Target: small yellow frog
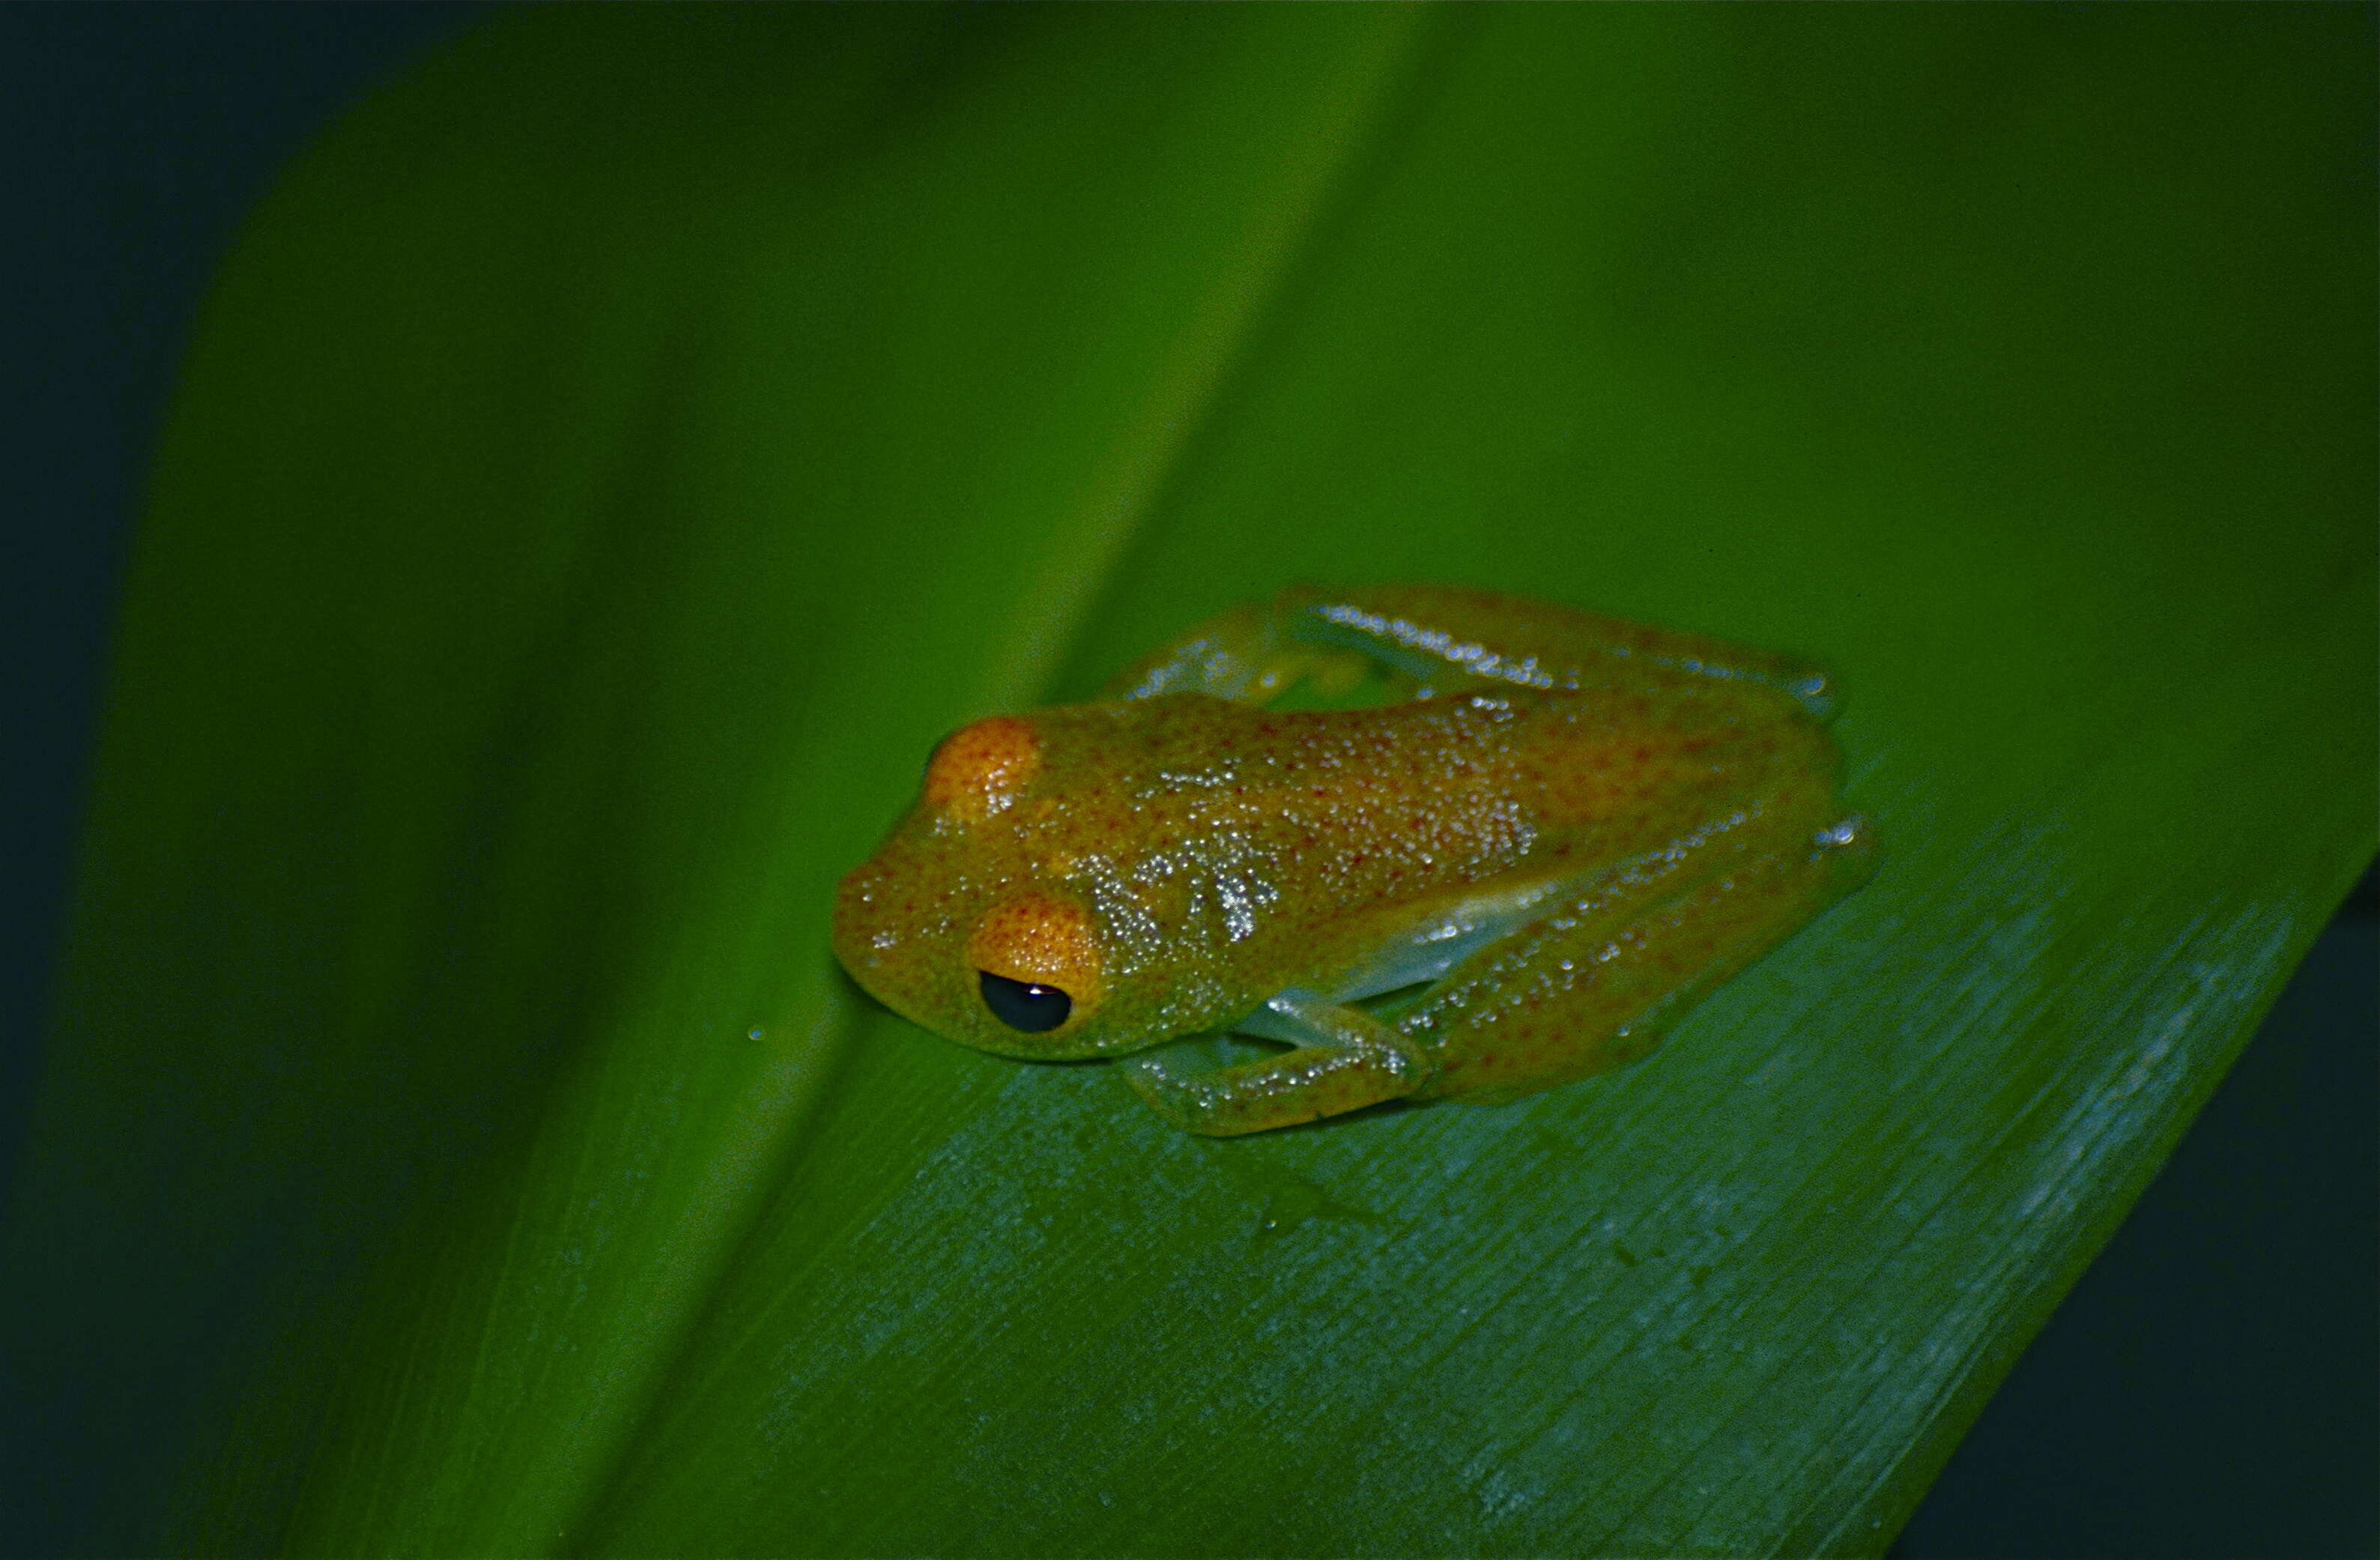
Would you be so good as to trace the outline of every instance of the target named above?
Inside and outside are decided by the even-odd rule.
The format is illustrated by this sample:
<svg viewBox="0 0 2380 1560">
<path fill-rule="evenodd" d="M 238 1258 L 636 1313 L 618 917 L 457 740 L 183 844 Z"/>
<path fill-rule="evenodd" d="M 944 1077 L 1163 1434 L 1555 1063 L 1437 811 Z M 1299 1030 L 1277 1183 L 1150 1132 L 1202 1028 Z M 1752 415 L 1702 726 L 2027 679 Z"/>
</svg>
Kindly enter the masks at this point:
<svg viewBox="0 0 2380 1560">
<path fill-rule="evenodd" d="M 1227 1136 L 1293 1125 L 1400 1098 L 1503 1102 L 1633 1060 L 1707 992 L 1866 879 L 1872 831 L 1837 802 L 1825 677 L 1785 658 L 1535 601 L 1436 586 L 1326 591 L 1300 588 L 1208 621 L 1119 676 L 1094 702 L 976 721 L 939 745 L 914 809 L 840 887 L 832 945 L 856 981 L 899 1014 L 961 1043 L 1014 1057 L 1057 1059 L 1134 1054 L 1180 1037 L 1227 1031 L 1287 1043 L 1283 1054 L 1203 1072 L 1135 1056 L 1125 1076 L 1161 1116 L 1190 1131 Z M 1396 698 L 1370 707 L 1287 713 L 1267 707 L 1293 688 L 1344 691 L 1368 676 Z"/>
</svg>

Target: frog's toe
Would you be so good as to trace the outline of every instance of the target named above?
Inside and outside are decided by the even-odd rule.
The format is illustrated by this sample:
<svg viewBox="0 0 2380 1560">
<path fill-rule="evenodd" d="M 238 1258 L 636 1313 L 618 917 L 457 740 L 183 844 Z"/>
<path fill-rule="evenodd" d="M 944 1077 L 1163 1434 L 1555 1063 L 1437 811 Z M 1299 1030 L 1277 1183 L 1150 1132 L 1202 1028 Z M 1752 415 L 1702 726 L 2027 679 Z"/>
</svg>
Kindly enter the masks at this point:
<svg viewBox="0 0 2380 1560">
<path fill-rule="evenodd" d="M 1846 894 L 1866 883 L 1873 875 L 1876 865 L 1876 830 L 1864 814 L 1852 813 L 1816 835 L 1815 841 L 1818 854 L 1830 868 L 1830 881 L 1836 895 Z"/>
<path fill-rule="evenodd" d="M 1839 701 L 1830 676 L 1821 668 L 1804 666 L 1788 671 L 1779 679 L 1783 689 L 1800 703 L 1808 714 L 1822 722 L 1831 720 L 1839 709 Z"/>
<path fill-rule="evenodd" d="M 1179 1128 L 1196 1132 L 1212 1132 L 1216 1129 L 1202 1124 L 1213 1119 L 1215 1103 L 1211 1087 L 1202 1087 L 1201 1078 L 1210 1076 L 1174 1067 L 1153 1056 L 1133 1056 L 1120 1062 L 1127 1082 L 1151 1109 Z"/>
<path fill-rule="evenodd" d="M 1145 1097 L 1175 1090 L 1181 1086 L 1184 1076 L 1157 1058 L 1144 1055 L 1124 1058 L 1119 1063 L 1131 1085 Z"/>
</svg>

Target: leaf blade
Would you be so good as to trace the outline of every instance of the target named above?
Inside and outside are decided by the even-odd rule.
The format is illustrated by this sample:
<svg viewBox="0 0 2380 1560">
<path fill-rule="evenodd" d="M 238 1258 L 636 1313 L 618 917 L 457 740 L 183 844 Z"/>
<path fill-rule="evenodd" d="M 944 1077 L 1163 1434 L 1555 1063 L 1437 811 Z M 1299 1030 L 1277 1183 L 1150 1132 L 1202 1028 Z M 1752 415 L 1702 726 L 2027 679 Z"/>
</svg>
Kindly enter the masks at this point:
<svg viewBox="0 0 2380 1560">
<path fill-rule="evenodd" d="M 1996 1371 L 2121 1213 L 2369 847 L 2370 627 L 2368 303 L 2311 155 L 2360 77 L 2313 62 L 2333 22 L 2257 42 L 2229 23 L 1512 12 L 1456 19 L 1008 19 L 954 44 L 939 18 L 519 24 L 326 152 L 235 268 L 165 474 L 134 623 L 95 853 L 45 1186 L 12 1236 L 79 1304 L 165 1229 L 238 1345 L 150 1437 L 99 1424 L 84 1444 L 164 1450 L 187 1483 L 125 1503 L 113 1544 L 317 1550 L 1679 1551 L 1879 1549 Z M 1230 1147 L 1171 1136 L 1096 1069 L 1016 1068 L 860 1013 L 819 955 L 825 895 L 940 729 L 1043 681 L 1075 693 L 1172 627 L 1297 574 L 1472 578 L 1826 655 L 1844 676 L 1854 800 L 1882 822 L 1888 877 L 1717 997 L 1646 1066 L 1500 1111 L 1411 1111 Z M 186 1136 L 123 1161 L 121 1201 L 148 1211 L 100 1261 L 61 1258 L 81 1133 L 166 1119 L 173 1091 L 143 1083 L 160 1018 L 224 1068 L 188 1081 Z M 267 1168 L 187 1223 L 170 1182 L 247 1121 Z M 2215 102 L 2256 126 L 2228 163 L 2147 155 Z M 410 184 L 424 124 L 472 105 L 436 180 Z M 110 875 L 168 884 L 178 920 L 143 923 Z M 318 191 L 376 177 L 412 202 L 344 213 Z M 200 930 L 210 906 L 261 912 L 262 945 Z M 265 868 L 225 875 L 223 839 L 263 845 Z M 556 130 L 493 110 L 527 86 Z M 270 1258 L 252 1282 L 224 1275 L 243 1238 Z M 107 1323 L 39 1322 L 101 1353 Z M 292 616 L 237 621 L 258 582 Z"/>
</svg>

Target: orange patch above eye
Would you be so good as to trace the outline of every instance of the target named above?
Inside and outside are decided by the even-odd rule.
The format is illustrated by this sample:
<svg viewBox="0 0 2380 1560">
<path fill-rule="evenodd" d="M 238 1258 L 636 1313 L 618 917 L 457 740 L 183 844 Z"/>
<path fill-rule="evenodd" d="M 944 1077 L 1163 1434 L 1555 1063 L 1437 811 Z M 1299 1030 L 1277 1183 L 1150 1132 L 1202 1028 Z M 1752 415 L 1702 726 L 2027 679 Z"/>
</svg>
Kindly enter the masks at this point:
<svg viewBox="0 0 2380 1560">
<path fill-rule="evenodd" d="M 1036 893 L 1027 893 L 1002 902 L 987 913 L 968 942 L 967 957 L 975 969 L 1027 983 L 1054 986 L 1069 994 L 1077 1017 L 1095 1006 L 1103 989 L 1103 964 L 1096 924 L 1087 911 L 1074 903 Z"/>
<path fill-rule="evenodd" d="M 974 723 L 947 737 L 931 757 L 925 774 L 923 795 L 928 805 L 970 823 L 1004 810 L 1041 766 L 1040 740 L 1031 722 L 1015 716 L 993 716 Z"/>
</svg>

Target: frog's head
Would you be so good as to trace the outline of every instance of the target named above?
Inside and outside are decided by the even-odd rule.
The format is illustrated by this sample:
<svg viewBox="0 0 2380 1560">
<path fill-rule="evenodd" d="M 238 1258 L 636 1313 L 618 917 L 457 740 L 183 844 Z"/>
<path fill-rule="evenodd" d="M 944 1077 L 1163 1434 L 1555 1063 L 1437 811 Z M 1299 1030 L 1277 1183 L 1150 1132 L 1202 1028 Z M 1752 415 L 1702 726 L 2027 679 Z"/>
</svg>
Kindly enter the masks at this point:
<svg viewBox="0 0 2380 1560">
<path fill-rule="evenodd" d="M 996 716 L 977 722 L 943 740 L 928 766 L 919 800 L 872 857 L 841 881 L 832 936 L 837 957 L 858 983 L 892 1009 L 939 1034 L 987 1052 L 1030 1059 L 1073 1059 L 1133 1051 L 1184 1031 L 1170 1003 L 1149 1001 L 1172 985 L 1117 969 L 1119 945 L 1070 869 L 1087 850 L 1112 847 L 1130 818 L 1113 774 L 1085 754 L 1109 746 L 1078 741 L 1071 712 L 1056 711 L 1031 717 Z"/>
</svg>

